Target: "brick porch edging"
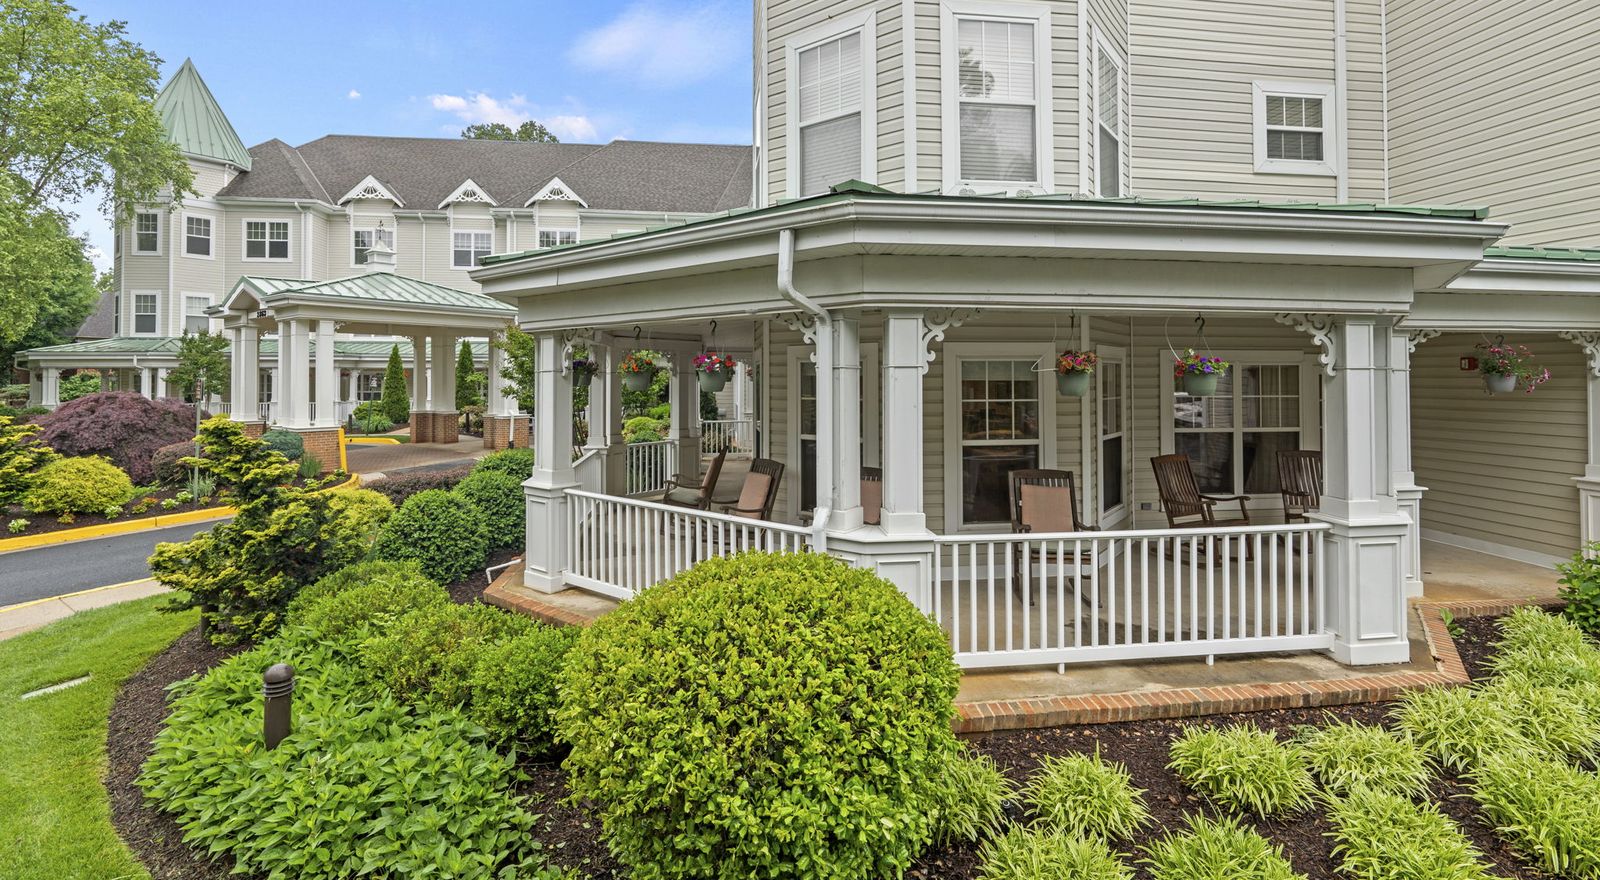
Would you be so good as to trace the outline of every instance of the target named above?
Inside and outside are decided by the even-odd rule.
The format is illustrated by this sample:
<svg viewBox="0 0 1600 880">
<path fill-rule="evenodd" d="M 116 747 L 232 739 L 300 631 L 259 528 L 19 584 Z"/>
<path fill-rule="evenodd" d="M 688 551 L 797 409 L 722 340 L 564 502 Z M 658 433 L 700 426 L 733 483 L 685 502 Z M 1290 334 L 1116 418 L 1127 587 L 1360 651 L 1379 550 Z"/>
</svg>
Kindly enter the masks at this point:
<svg viewBox="0 0 1600 880">
<path fill-rule="evenodd" d="M 1457 619 L 1502 615 L 1524 605 L 1548 606 L 1560 603 L 1487 601 L 1459 603 L 1420 603 L 1414 606 L 1423 626 L 1424 639 L 1435 662 L 1435 672 L 1382 673 L 1345 679 L 1175 689 L 1163 691 L 1053 697 L 1021 700 L 957 703 L 956 733 L 967 735 L 1012 730 L 1144 720 L 1196 717 L 1215 714 L 1391 701 L 1410 691 L 1430 687 L 1455 687 L 1471 682 L 1441 612 L 1447 610 Z"/>
<path fill-rule="evenodd" d="M 524 615 L 544 623 L 557 626 L 587 626 L 593 622 L 591 618 L 538 600 L 522 593 L 512 593 L 504 588 L 504 582 L 518 573 L 514 568 L 509 568 L 493 581 L 483 594 L 482 601 L 510 612 Z"/>
</svg>

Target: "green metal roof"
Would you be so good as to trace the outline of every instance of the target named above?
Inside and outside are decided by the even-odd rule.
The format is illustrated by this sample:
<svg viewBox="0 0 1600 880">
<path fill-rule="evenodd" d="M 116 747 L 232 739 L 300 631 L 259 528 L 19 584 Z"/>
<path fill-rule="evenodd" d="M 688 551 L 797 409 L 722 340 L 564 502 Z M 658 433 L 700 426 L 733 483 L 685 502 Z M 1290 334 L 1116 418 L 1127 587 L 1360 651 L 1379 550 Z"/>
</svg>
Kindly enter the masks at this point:
<svg viewBox="0 0 1600 880">
<path fill-rule="evenodd" d="M 418 306 L 433 306 L 508 315 L 515 314 L 515 308 L 483 294 L 455 289 L 387 272 L 370 272 L 362 274 L 323 282 L 310 282 L 245 275 L 241 280 L 268 296 L 280 294 Z"/>
<path fill-rule="evenodd" d="M 54 354 L 69 355 L 100 354 L 129 356 L 147 354 L 176 354 L 182 337 L 114 337 L 105 339 L 80 342 L 30 349 L 23 354 Z M 402 357 L 411 357 L 411 340 L 402 339 L 341 339 L 334 341 L 335 357 L 386 357 L 393 346 L 399 346 Z M 259 349 L 262 356 L 275 355 L 277 351 L 276 337 L 267 337 L 260 340 Z M 486 358 L 488 350 L 487 340 L 471 340 L 467 343 L 477 358 Z M 311 350 L 315 350 L 315 337 L 310 340 Z"/>
<path fill-rule="evenodd" d="M 252 167 L 250 154 L 191 61 L 187 58 L 156 97 L 155 105 L 162 118 L 168 139 L 186 154 L 231 164 L 247 172 Z"/>
<path fill-rule="evenodd" d="M 833 203 L 882 199 L 961 202 L 966 203 L 1007 203 L 1020 201 L 1162 208 L 1192 208 L 1208 210 L 1255 210 L 1281 212 L 1315 212 L 1335 214 L 1388 214 L 1471 220 L 1485 220 L 1490 212 L 1487 207 L 1402 205 L 1362 202 L 1268 201 L 1252 199 L 1152 198 L 1144 197 L 1104 198 L 1070 193 L 1029 196 L 1012 196 L 1002 192 L 961 196 L 937 192 L 901 193 L 857 180 L 849 180 L 831 187 L 828 193 L 797 199 L 786 199 L 762 208 L 742 208 L 698 218 L 650 227 L 640 231 L 614 234 L 609 238 L 487 256 L 481 260 L 485 265 L 507 262 L 553 251 L 594 246 L 606 241 L 652 234 L 671 229 L 700 225 L 742 215 L 763 215 Z"/>
<path fill-rule="evenodd" d="M 1485 256 L 1490 258 L 1513 259 L 1534 259 L 1560 261 L 1577 261 L 1600 262 L 1600 249 L 1586 248 L 1531 246 L 1502 246 L 1485 248 Z"/>
</svg>

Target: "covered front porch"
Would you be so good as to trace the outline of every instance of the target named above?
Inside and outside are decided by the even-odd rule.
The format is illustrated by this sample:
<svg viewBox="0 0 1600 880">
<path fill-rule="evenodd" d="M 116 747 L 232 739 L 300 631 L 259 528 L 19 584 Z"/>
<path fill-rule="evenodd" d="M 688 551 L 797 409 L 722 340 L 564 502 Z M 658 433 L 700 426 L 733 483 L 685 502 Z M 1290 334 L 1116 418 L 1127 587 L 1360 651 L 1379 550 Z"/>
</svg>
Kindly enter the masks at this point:
<svg viewBox="0 0 1600 880">
<path fill-rule="evenodd" d="M 1315 650 L 1348 664 L 1401 663 L 1410 658 L 1405 599 L 1421 589 L 1416 518 L 1409 510 L 1409 334 L 1399 321 L 1416 293 L 1461 273 L 1501 231 L 1468 214 L 1300 212 L 1256 208 L 934 198 L 845 189 L 825 197 L 617 240 L 492 262 L 475 274 L 488 293 L 518 305 L 521 325 L 539 336 L 539 377 L 524 584 L 551 593 L 571 586 L 622 599 L 707 557 L 749 549 L 826 552 L 879 572 L 944 627 L 960 662 L 969 669 Z M 765 485 L 725 481 L 689 508 L 664 503 L 630 485 L 626 456 L 609 443 L 573 461 L 565 452 L 571 420 L 571 352 L 581 348 L 601 363 L 590 389 L 591 437 L 617 423 L 615 364 L 632 349 L 672 350 L 675 365 L 702 351 L 748 350 L 756 401 L 754 458 L 783 466 Z M 1173 523 L 1152 457 L 1181 454 L 1199 492 L 1219 497 L 1210 515 Z M 1313 511 L 1286 518 L 1277 453 L 1318 450 L 1325 474 Z M 1191 348 L 1235 364 L 1214 395 L 1188 394 L 1172 373 L 1173 352 Z M 1036 496 L 1019 529 L 1014 473 L 1040 470 L 1073 474 L 1068 493 Z M 1101 362 L 1082 396 L 1057 391 L 1054 359 L 1067 350 L 1096 351 Z M 685 423 L 675 464 L 683 486 L 715 461 Z M 692 390 L 693 366 L 674 374 L 674 403 Z"/>
</svg>

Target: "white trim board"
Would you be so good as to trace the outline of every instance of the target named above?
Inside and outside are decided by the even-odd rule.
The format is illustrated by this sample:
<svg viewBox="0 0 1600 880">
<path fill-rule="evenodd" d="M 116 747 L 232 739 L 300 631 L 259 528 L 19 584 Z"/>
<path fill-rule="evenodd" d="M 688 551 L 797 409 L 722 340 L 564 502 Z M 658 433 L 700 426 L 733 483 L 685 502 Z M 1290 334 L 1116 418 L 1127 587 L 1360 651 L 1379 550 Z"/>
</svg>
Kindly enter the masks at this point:
<svg viewBox="0 0 1600 880">
<path fill-rule="evenodd" d="M 799 56 L 802 52 L 856 33 L 860 34 L 861 58 L 861 103 L 859 108 L 861 137 L 860 179 L 868 183 L 877 184 L 877 113 L 878 97 L 877 78 L 876 9 L 869 8 L 841 16 L 794 35 L 785 40 L 783 48 L 785 62 L 785 193 L 788 198 L 798 198 L 800 194 L 800 143 Z M 850 115 L 846 113 L 829 119 Z"/>
</svg>

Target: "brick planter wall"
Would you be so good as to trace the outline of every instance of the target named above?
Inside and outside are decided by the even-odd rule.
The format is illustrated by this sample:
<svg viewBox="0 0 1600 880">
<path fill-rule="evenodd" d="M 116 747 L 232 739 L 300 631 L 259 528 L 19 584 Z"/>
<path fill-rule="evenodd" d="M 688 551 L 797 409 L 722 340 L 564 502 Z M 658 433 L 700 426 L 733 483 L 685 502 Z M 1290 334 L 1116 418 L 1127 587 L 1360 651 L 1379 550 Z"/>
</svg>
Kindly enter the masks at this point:
<svg viewBox="0 0 1600 880">
<path fill-rule="evenodd" d="M 305 454 L 315 456 L 321 464 L 321 474 L 330 473 L 338 468 L 340 459 L 339 452 L 339 433 L 337 429 L 319 429 L 296 430 L 301 436 L 304 443 Z"/>
<path fill-rule="evenodd" d="M 258 421 L 242 422 L 241 424 L 244 434 L 248 437 L 258 439 L 266 432 L 267 426 L 264 422 Z"/>
<path fill-rule="evenodd" d="M 509 448 L 519 448 L 526 447 L 529 434 L 527 417 L 522 416 L 484 416 L 484 448 L 497 451 Z"/>
</svg>

